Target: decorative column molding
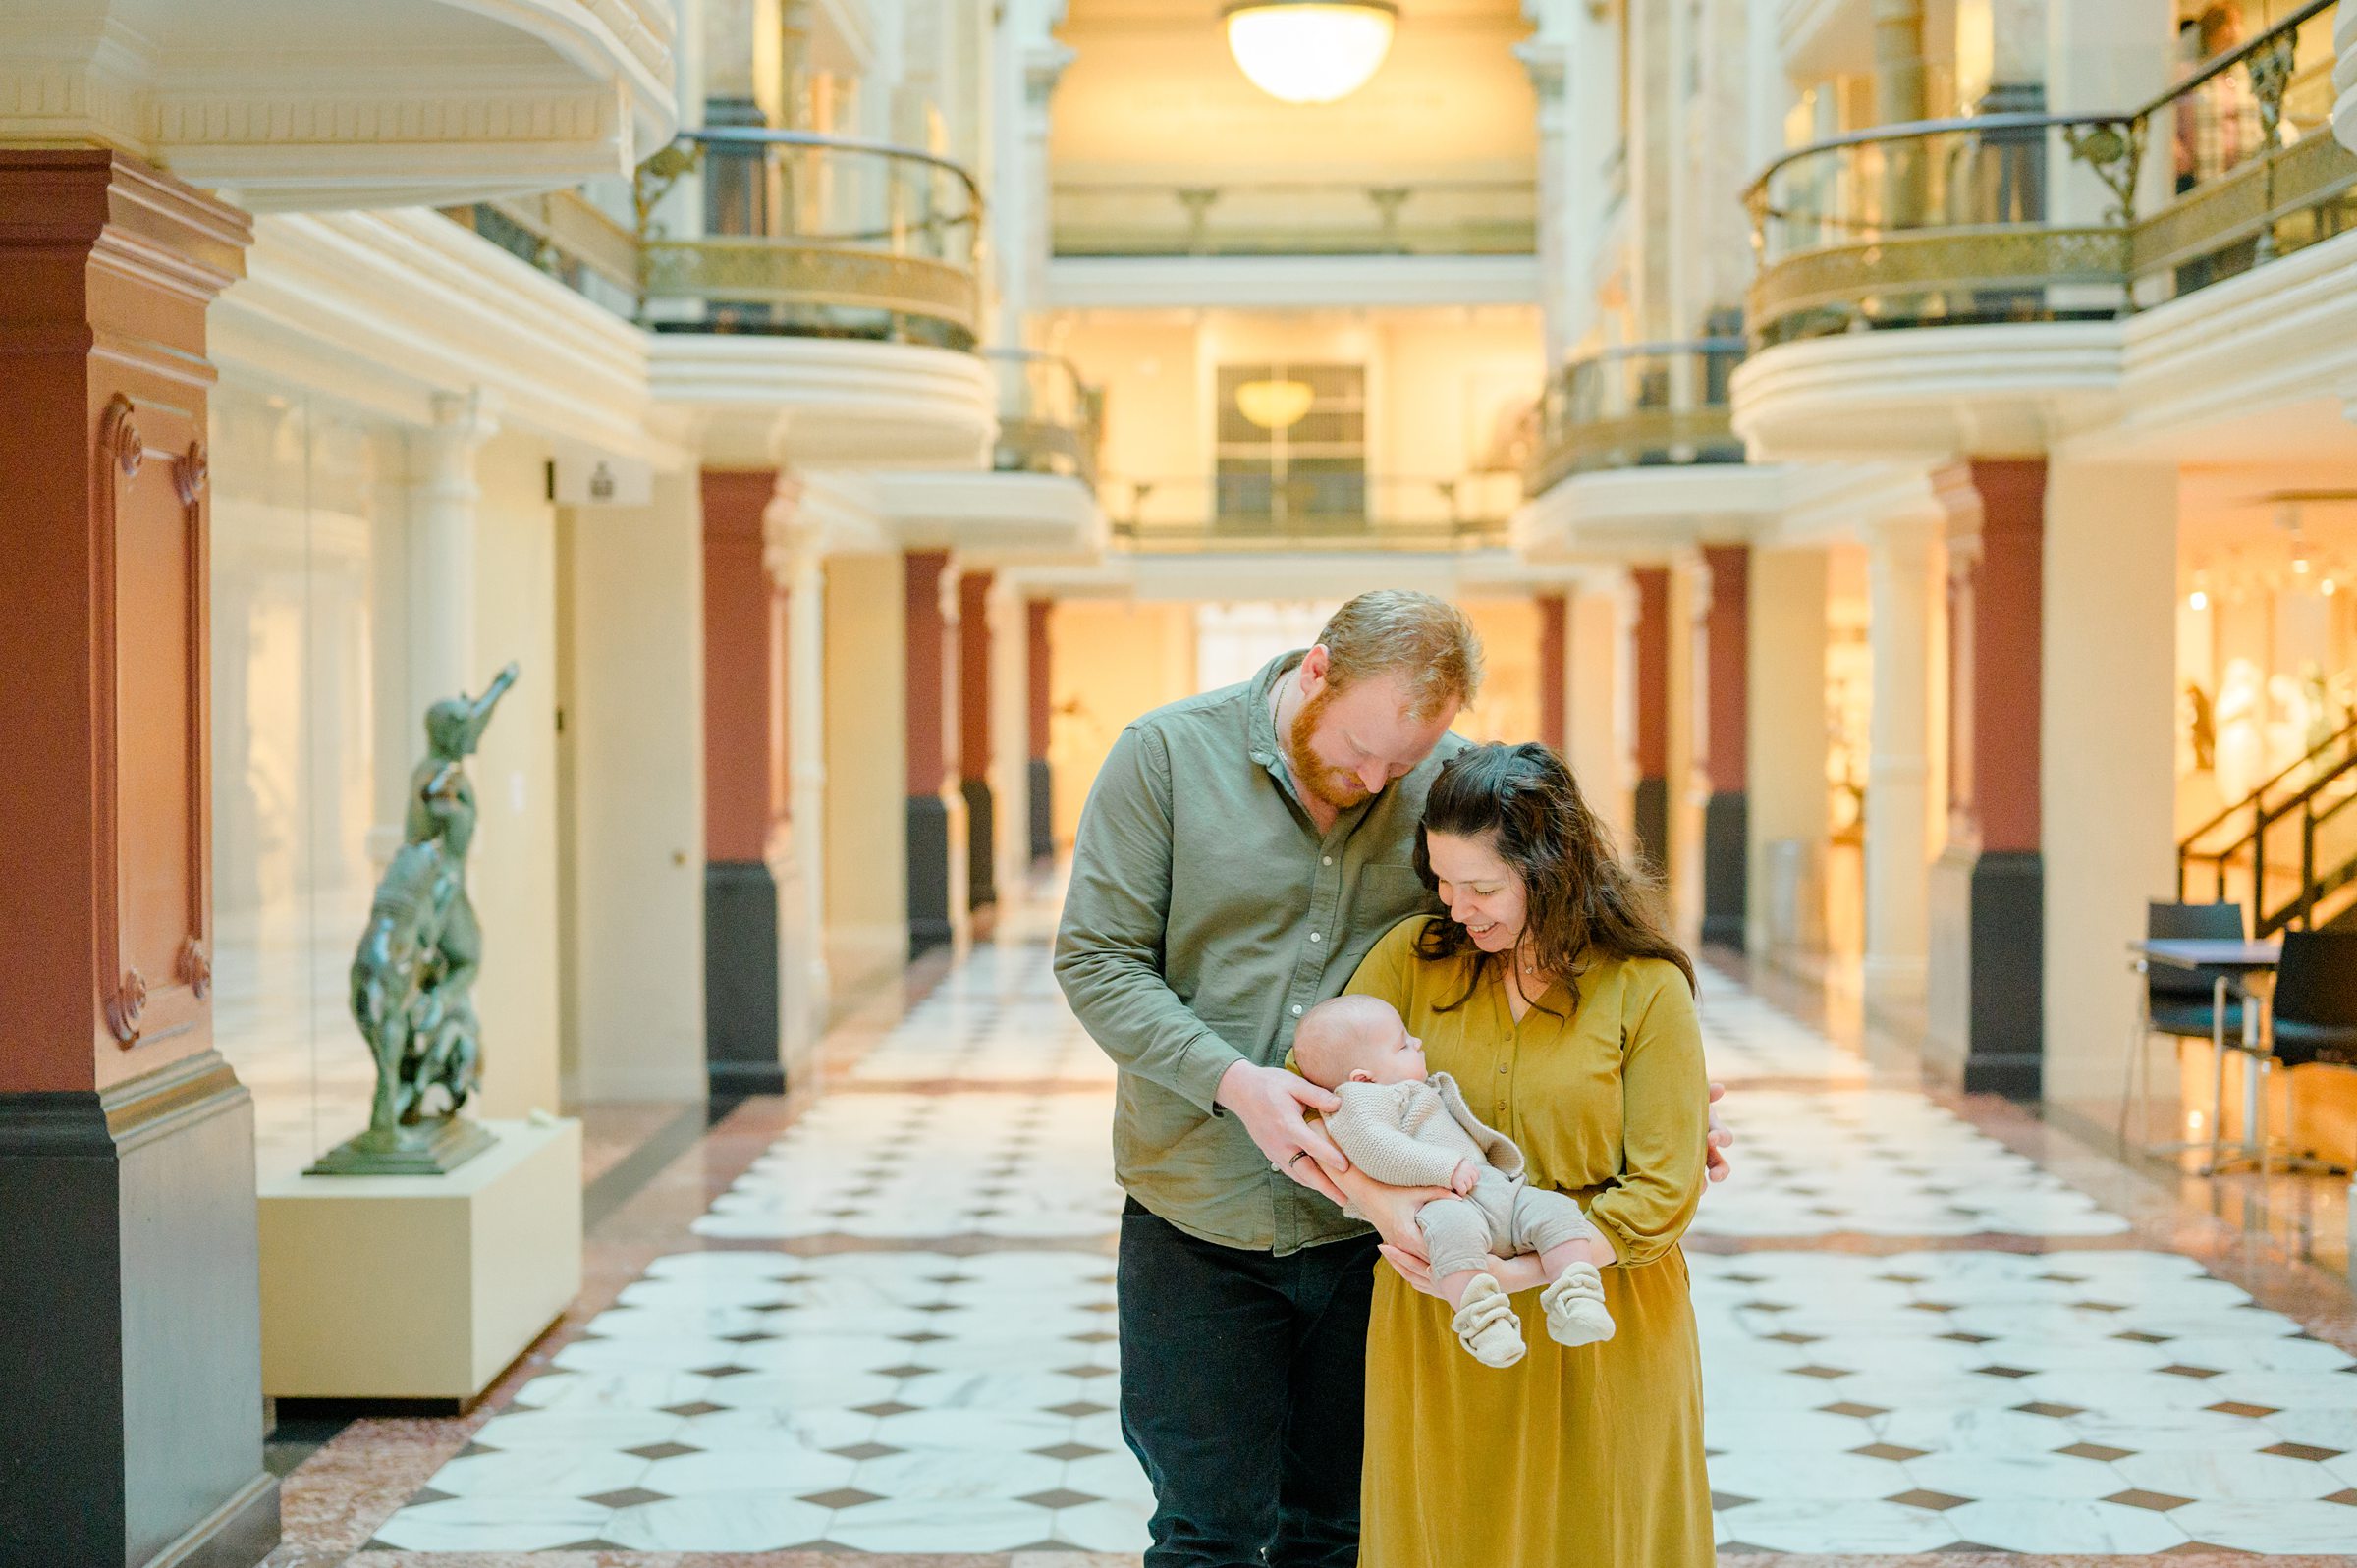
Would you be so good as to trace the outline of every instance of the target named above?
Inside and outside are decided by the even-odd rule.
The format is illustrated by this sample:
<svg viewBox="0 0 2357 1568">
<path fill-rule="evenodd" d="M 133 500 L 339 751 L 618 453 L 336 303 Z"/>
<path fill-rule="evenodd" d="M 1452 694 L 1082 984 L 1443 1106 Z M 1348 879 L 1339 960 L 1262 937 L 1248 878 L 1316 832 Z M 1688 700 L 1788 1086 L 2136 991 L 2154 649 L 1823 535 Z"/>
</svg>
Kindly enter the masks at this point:
<svg viewBox="0 0 2357 1568">
<path fill-rule="evenodd" d="M 815 1023 L 830 1016 L 831 981 L 826 952 L 825 860 L 826 742 L 825 661 L 826 646 L 826 568 L 819 541 L 808 530 L 796 528 L 788 542 L 788 716 L 793 857 L 801 905 L 796 926 L 805 939 L 808 1015 Z"/>
<path fill-rule="evenodd" d="M 968 843 L 967 903 L 976 910 L 996 902 L 996 806 L 992 761 L 997 739 L 992 723 L 993 656 L 999 613 L 993 600 L 993 573 L 986 571 L 959 572 L 955 584 L 959 600 L 957 681 L 957 770 L 966 814 Z"/>
<path fill-rule="evenodd" d="M 991 581 L 987 596 L 990 665 L 991 785 L 994 795 L 996 868 L 998 876 L 1009 879 L 1009 889 L 1000 890 L 1002 902 L 1014 902 L 1030 860 L 1028 657 L 1030 649 L 1022 585 L 1002 571 Z"/>
<path fill-rule="evenodd" d="M 8 475 L 0 599 L 0 733 L 10 737 L 9 782 L 0 798 L 0 1320 L 16 1330 L 0 1368 L 0 1559 L 50 1564 L 256 1563 L 279 1541 L 278 1484 L 263 1466 L 258 1237 L 251 1099 L 214 1046 L 209 672 L 208 306 L 244 270 L 247 216 L 162 172 L 105 148 L 0 148 L 0 267 L 10 297 L 0 321 L 0 471 Z"/>
<path fill-rule="evenodd" d="M 962 799 L 950 787 L 954 753 L 957 586 L 947 551 L 909 551 L 904 558 L 905 651 L 905 757 L 908 952 L 911 957 L 960 937 L 966 925 Z"/>
<path fill-rule="evenodd" d="M 488 389 L 476 388 L 463 394 L 436 394 L 431 401 L 433 423 L 412 435 L 411 506 L 409 578 L 411 707 L 420 713 L 432 701 L 476 689 L 485 676 L 477 668 L 477 557 L 479 552 L 477 455 L 497 431 L 498 397 Z"/>
<path fill-rule="evenodd" d="M 782 500 L 777 470 L 708 470 L 702 473 L 705 811 L 705 1050 L 710 1092 L 715 1099 L 786 1092 L 785 1060 L 802 1030 L 788 1027 L 783 860 L 788 793 L 785 678 L 790 664 L 783 643 L 791 622 L 771 570 L 773 527 L 791 526 L 792 495 Z"/>
<path fill-rule="evenodd" d="M 1869 1004 L 1890 1003 L 1903 1011 L 1921 1000 L 1927 969 L 1927 925 L 1931 548 L 1944 522 L 1939 514 L 1910 514 L 1879 520 L 1871 526 L 1869 566 L 1869 635 L 1872 680 L 1865 839 L 1866 936 L 1864 969 Z"/>
<path fill-rule="evenodd" d="M 1568 596 L 1561 591 L 1538 595 L 1535 600 L 1540 619 L 1538 673 L 1539 739 L 1560 755 L 1565 754 L 1567 746 L 1566 670 L 1569 612 Z"/>
<path fill-rule="evenodd" d="M 1634 568 L 1630 572 L 1636 600 L 1631 648 L 1633 710 L 1634 840 L 1632 849 L 1666 879 L 1671 871 L 1670 730 L 1670 569 L 1664 566 Z"/>
<path fill-rule="evenodd" d="M 2041 850 L 2045 460 L 1971 460 L 1934 475 L 1934 489 L 1946 511 L 1949 653 L 1948 840 L 1931 881 L 1927 1057 L 1961 1088 L 2034 1099 L 2039 1096 L 2043 1046 L 2043 864 Z"/>
<path fill-rule="evenodd" d="M 1052 860 L 1056 852 L 1050 754 L 1052 721 L 1051 600 L 1029 600 L 1026 605 L 1027 749 L 1030 857 L 1034 862 Z"/>
<path fill-rule="evenodd" d="M 1513 52 L 1530 77 L 1538 106 L 1539 153 L 1538 163 L 1540 297 L 1548 366 L 1559 364 L 1569 350 L 1572 295 L 1587 258 L 1575 253 L 1573 158 L 1579 155 L 1567 88 L 1571 51 L 1564 42 L 1537 36 L 1515 45 Z"/>
<path fill-rule="evenodd" d="M 1705 941 L 1744 946 L 1749 875 L 1748 768 L 1749 547 L 1745 545 L 1704 546 L 1708 586 L 1705 612 L 1704 759 L 1709 793 L 1705 808 L 1702 934 Z"/>
</svg>

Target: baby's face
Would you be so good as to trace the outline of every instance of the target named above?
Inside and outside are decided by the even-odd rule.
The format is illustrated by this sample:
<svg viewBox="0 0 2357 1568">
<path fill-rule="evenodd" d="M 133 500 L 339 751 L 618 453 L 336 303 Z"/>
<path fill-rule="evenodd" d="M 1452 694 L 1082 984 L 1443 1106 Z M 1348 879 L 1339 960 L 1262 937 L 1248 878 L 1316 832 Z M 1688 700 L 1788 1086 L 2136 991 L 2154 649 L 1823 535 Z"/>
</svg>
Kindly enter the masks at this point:
<svg viewBox="0 0 2357 1568">
<path fill-rule="evenodd" d="M 1356 1081 L 1389 1084 L 1423 1080 L 1428 1074 L 1421 1040 L 1409 1033 L 1395 1014 L 1386 1021 L 1363 1029 L 1349 1077 Z"/>
</svg>

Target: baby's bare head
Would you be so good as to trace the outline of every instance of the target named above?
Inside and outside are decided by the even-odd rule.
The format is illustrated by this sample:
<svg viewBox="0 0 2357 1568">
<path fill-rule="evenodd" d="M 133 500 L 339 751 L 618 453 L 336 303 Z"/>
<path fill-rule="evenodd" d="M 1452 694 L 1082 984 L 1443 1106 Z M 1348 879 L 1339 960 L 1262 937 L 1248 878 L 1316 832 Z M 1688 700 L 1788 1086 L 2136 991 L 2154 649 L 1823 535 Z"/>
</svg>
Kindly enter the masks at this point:
<svg viewBox="0 0 2357 1568">
<path fill-rule="evenodd" d="M 1396 1008 L 1378 998 L 1356 995 L 1334 998 L 1310 1009 L 1296 1029 L 1293 1044 L 1294 1058 L 1305 1078 L 1330 1090 L 1350 1079 L 1383 1083 L 1404 1082 L 1426 1076 L 1421 1043 L 1408 1033 Z"/>
</svg>

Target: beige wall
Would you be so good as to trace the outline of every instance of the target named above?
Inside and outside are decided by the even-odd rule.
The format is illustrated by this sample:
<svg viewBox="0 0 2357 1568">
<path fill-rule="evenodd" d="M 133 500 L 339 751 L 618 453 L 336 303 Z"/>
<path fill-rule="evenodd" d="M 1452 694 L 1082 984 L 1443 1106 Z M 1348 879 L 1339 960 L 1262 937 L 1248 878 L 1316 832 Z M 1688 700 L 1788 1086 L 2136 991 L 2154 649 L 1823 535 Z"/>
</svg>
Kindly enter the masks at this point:
<svg viewBox="0 0 2357 1568">
<path fill-rule="evenodd" d="M 1485 676 L 1478 701 L 1453 726 L 1455 732 L 1470 740 L 1517 743 L 1540 738 L 1539 690 L 1540 616 L 1534 601 L 1526 597 L 1501 598 L 1469 597 L 1461 602 L 1483 644 Z"/>
<path fill-rule="evenodd" d="M 1828 838 L 1827 729 L 1828 560 L 1824 550 L 1761 550 L 1752 553 L 1749 585 L 1747 682 L 1748 831 L 1747 940 L 1755 951 L 1789 946 L 1809 950 L 1823 945 L 1825 861 Z M 1789 905 L 1780 898 L 1777 842 L 1791 839 L 1799 844 L 1796 884 Z"/>
<path fill-rule="evenodd" d="M 1151 709 L 1194 693 L 1194 608 L 1193 604 L 1069 600 L 1056 603 L 1050 619 L 1052 719 L 1050 740 L 1055 836 L 1060 848 L 1071 845 L 1088 791 L 1116 738 L 1130 722 Z"/>
<path fill-rule="evenodd" d="M 1052 98 L 1049 153 L 1057 178 L 1165 180 L 1202 186 L 1250 179 L 1342 180 L 1388 186 L 1434 178 L 1532 178 L 1537 154 L 1537 107 L 1532 85 L 1510 47 L 1529 31 L 1512 0 L 1483 0 L 1411 10 L 1401 18 L 1389 59 L 1365 86 L 1334 105 L 1286 105 L 1252 85 L 1233 61 L 1212 6 L 1156 15 L 1078 0 L 1058 36 L 1076 52 Z"/>
<path fill-rule="evenodd" d="M 1623 621 L 1622 585 L 1578 590 L 1570 596 L 1567 635 L 1567 759 L 1590 809 L 1612 827 L 1617 846 L 1625 852 L 1632 843 L 1633 822 L 1630 764 L 1632 738 L 1626 730 L 1631 674 L 1626 662 L 1627 633 Z"/>
<path fill-rule="evenodd" d="M 904 963 L 907 946 L 904 589 L 902 557 L 895 555 L 831 556 L 826 563 L 825 731 L 826 735 L 825 940 L 833 1005 L 838 1012 L 863 1000 L 861 993 Z"/>
<path fill-rule="evenodd" d="M 482 1025 L 483 1072 L 481 1114 L 508 1118 L 559 1105 L 556 699 L 558 679 L 555 628 L 556 564 L 554 508 L 545 500 L 544 454 L 536 440 L 505 434 L 485 445 L 478 456 L 476 671 L 470 690 L 511 659 L 521 665 L 521 676 L 489 725 L 472 770 L 479 805 L 479 828 L 470 858 L 470 889 L 484 932 L 484 959 L 474 995 Z"/>
<path fill-rule="evenodd" d="M 696 473 L 661 475 L 650 508 L 580 510 L 563 516 L 568 682 L 563 747 L 567 774 L 567 1076 L 572 1098 L 586 1101 L 700 1099 L 706 1088 L 703 1016 L 701 584 L 700 513 Z"/>
<path fill-rule="evenodd" d="M 2041 801 L 2045 894 L 2045 1083 L 2049 1100 L 2107 1108 L 2119 1089 L 2121 1056 L 2136 1004 L 2126 946 L 2144 935 L 2146 900 L 2174 894 L 2173 746 L 2177 476 L 2173 465 L 2107 465 L 2056 460 L 2050 465 L 2046 512 Z"/>
</svg>

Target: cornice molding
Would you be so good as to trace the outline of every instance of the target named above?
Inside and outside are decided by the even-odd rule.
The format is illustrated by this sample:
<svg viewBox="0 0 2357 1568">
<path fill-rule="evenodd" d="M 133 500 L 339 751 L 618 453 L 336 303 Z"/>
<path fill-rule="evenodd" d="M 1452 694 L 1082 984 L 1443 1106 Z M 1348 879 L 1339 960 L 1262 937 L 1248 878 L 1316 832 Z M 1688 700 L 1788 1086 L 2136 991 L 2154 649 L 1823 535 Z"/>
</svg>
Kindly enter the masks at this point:
<svg viewBox="0 0 2357 1568">
<path fill-rule="evenodd" d="M 230 374 L 300 386 L 400 422 L 423 427 L 433 422 L 435 397 L 482 388 L 497 398 L 501 424 L 673 468 L 692 460 L 679 439 L 686 421 L 657 409 L 648 391 L 647 335 L 469 232 L 429 210 L 272 217 L 258 221 L 245 280 L 226 293 L 208 323 L 210 353 Z"/>
<path fill-rule="evenodd" d="M 778 336 L 659 333 L 650 338 L 649 379 L 655 401 L 686 415 L 706 463 L 735 466 L 774 464 L 798 470 L 858 469 L 978 470 L 985 467 L 997 428 L 995 385 L 985 364 L 974 354 L 902 344 Z"/>
<path fill-rule="evenodd" d="M 624 174 L 676 130 L 671 7 L 662 0 L 319 0 L 301 39 L 278 38 L 234 0 L 178 0 L 150 37 L 124 24 L 110 0 L 52 0 L 36 14 L 0 19 L 0 142 L 97 142 L 135 153 L 194 184 L 231 190 L 247 211 L 288 211 L 462 201 L 558 188 L 599 175 Z M 387 70 L 380 40 L 389 12 L 414 34 L 415 52 L 398 72 Z M 366 3 L 369 25 L 339 52 L 343 8 Z M 486 52 L 483 20 L 507 28 L 508 42 Z"/>
</svg>

